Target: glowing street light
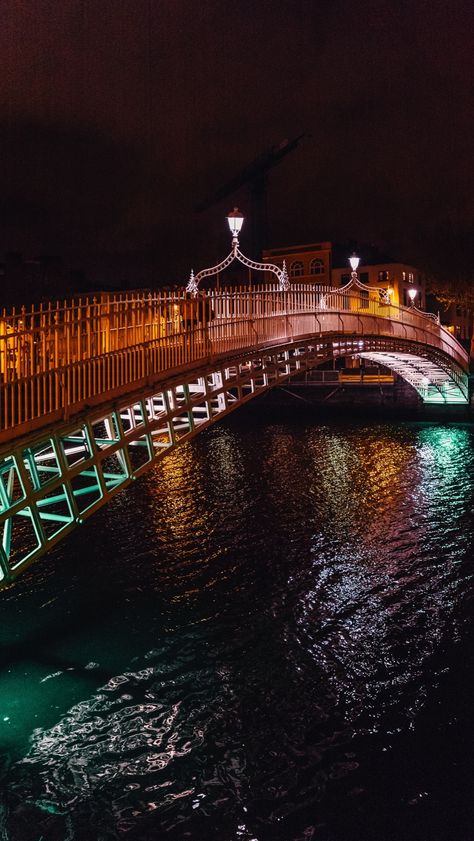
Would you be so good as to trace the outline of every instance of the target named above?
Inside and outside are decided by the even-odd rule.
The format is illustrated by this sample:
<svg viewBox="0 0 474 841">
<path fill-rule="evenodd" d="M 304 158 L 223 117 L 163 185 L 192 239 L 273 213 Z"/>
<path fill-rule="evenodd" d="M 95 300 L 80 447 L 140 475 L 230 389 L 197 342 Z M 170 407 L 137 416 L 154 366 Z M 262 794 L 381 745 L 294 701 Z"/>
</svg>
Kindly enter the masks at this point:
<svg viewBox="0 0 474 841">
<path fill-rule="evenodd" d="M 349 260 L 352 270 L 353 273 L 356 273 L 360 262 L 360 258 L 354 253 L 353 253 Z"/>
<path fill-rule="evenodd" d="M 408 289 L 408 295 L 410 299 L 412 308 L 414 305 L 415 299 L 417 295 L 417 289 L 413 287 L 412 287 Z"/>
<path fill-rule="evenodd" d="M 240 251 L 238 236 L 243 225 L 244 215 L 236 207 L 226 216 L 232 236 L 232 249 L 225 259 L 218 264 L 202 270 L 196 276 L 192 270 L 190 278 L 186 287 L 186 292 L 196 297 L 199 290 L 199 284 L 202 279 L 215 275 L 217 275 L 235 260 L 237 260 L 250 269 L 265 272 L 270 272 L 274 274 L 279 281 L 279 291 L 287 291 L 290 286 L 285 262 L 284 260 L 281 268 L 273 263 L 262 263 L 254 261 L 248 258 Z"/>
<path fill-rule="evenodd" d="M 348 285 L 356 284 L 354 285 L 359 285 L 359 282 L 357 274 L 357 269 L 359 265 L 360 259 L 353 251 L 353 255 L 349 258 L 349 262 L 352 270 L 351 274 L 351 278 Z"/>
<path fill-rule="evenodd" d="M 229 226 L 231 232 L 234 240 L 238 240 L 238 236 L 242 227 L 244 219 L 243 215 L 236 206 L 227 216 L 227 219 Z"/>
</svg>

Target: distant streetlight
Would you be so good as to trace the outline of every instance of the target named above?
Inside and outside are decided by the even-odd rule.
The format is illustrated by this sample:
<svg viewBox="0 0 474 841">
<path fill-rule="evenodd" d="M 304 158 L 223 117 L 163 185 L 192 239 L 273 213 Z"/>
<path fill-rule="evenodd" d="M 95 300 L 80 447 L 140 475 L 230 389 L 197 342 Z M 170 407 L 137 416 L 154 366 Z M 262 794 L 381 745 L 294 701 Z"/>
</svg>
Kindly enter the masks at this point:
<svg viewBox="0 0 474 841">
<path fill-rule="evenodd" d="M 408 289 L 408 295 L 410 299 L 412 308 L 414 305 L 415 299 L 417 295 L 417 289 L 413 287 L 412 287 Z"/>
</svg>

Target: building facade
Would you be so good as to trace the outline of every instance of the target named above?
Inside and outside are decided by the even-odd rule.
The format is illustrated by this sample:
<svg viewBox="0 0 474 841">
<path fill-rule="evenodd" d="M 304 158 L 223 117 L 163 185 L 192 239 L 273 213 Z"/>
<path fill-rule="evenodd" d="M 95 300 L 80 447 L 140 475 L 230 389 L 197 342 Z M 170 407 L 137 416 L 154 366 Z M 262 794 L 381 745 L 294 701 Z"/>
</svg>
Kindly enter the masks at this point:
<svg viewBox="0 0 474 841">
<path fill-rule="evenodd" d="M 411 300 L 408 290 L 415 290 L 414 304 L 418 307 L 439 314 L 441 323 L 447 329 L 474 355 L 474 313 L 468 307 L 452 304 L 447 308 L 439 303 L 433 294 L 427 294 L 426 275 L 415 266 L 396 261 L 382 254 L 372 247 L 361 247 L 359 255 L 360 262 L 357 274 L 361 282 L 369 287 L 388 290 L 393 304 L 397 306 L 410 306 Z M 310 244 L 266 250 L 263 255 L 263 261 L 276 263 L 280 268 L 285 260 L 290 281 L 294 283 L 326 285 L 335 288 L 341 288 L 349 282 L 351 273 L 349 259 L 353 250 L 353 246 L 341 246 L 328 241 Z"/>
<path fill-rule="evenodd" d="M 276 263 L 280 268 L 286 262 L 290 282 L 306 284 L 319 284 L 339 288 L 349 282 L 351 273 L 349 259 L 353 249 L 333 245 L 330 241 L 305 245 L 265 250 L 262 261 Z M 409 290 L 414 289 L 416 293 L 414 303 L 422 309 L 426 307 L 426 280 L 424 274 L 416 267 L 394 261 L 382 255 L 373 248 L 362 248 L 359 256 L 361 261 L 357 272 L 360 282 L 370 287 L 388 290 L 393 304 L 407 306 L 411 304 Z"/>
<path fill-rule="evenodd" d="M 309 245 L 292 246 L 263 251 L 263 262 L 276 264 L 281 268 L 285 260 L 290 281 L 304 284 L 311 283 L 326 285 L 331 285 L 331 266 L 332 242 L 322 242 Z"/>
</svg>

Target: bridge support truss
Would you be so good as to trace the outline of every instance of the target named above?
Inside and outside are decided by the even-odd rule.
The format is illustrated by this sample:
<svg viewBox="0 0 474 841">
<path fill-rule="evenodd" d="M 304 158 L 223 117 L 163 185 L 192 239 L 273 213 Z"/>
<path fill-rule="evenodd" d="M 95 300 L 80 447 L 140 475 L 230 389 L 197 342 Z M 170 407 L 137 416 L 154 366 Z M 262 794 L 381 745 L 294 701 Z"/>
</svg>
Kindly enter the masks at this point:
<svg viewBox="0 0 474 841">
<path fill-rule="evenodd" d="M 469 397 L 468 376 L 464 372 L 446 364 L 446 360 L 436 360 L 414 353 L 395 351 L 391 352 L 383 351 L 361 352 L 360 357 L 389 368 L 400 376 L 416 390 L 425 404 L 467 404 Z"/>
<path fill-rule="evenodd" d="M 82 417 L 74 423 L 44 430 L 41 435 L 18 442 L 0 457 L 0 528 L 2 532 L 0 551 L 0 587 L 14 580 L 22 571 L 175 447 L 193 437 L 196 433 L 258 394 L 298 373 L 308 365 L 320 364 L 327 350 L 324 345 L 304 345 L 298 347 L 276 349 L 268 353 L 256 352 L 200 372 L 190 372 L 180 378 Z"/>
<path fill-rule="evenodd" d="M 422 347 L 419 343 L 384 337 L 369 337 L 350 339 L 346 338 L 333 342 L 333 356 L 352 356 L 370 361 L 388 368 L 400 376 L 415 389 L 425 404 L 464 405 L 469 404 L 469 386 L 468 375 L 457 362 L 435 348 Z"/>
<path fill-rule="evenodd" d="M 77 415 L 74 421 L 56 424 L 4 445 L 0 452 L 0 587 L 12 582 L 18 574 L 179 444 L 190 439 L 198 432 L 260 393 L 307 369 L 334 357 L 351 355 L 376 361 L 398 372 L 416 388 L 424 402 L 468 403 L 467 375 L 458 362 L 439 349 L 402 338 L 376 335 L 348 336 L 345 331 L 316 335 L 312 333 L 285 340 L 279 345 L 232 351 L 228 354 L 184 365 L 167 378 L 163 375 L 136 393 L 132 392 Z M 308 316 L 308 327 L 312 326 L 314 316 Z"/>
</svg>

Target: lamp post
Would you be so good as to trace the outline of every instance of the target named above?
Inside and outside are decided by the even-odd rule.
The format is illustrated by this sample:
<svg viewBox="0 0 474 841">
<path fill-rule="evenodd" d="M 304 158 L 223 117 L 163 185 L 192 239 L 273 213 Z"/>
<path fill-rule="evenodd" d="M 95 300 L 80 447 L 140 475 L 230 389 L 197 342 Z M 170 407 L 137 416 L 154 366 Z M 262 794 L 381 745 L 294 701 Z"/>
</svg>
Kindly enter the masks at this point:
<svg viewBox="0 0 474 841">
<path fill-rule="evenodd" d="M 351 268 L 351 276 L 349 282 L 341 289 L 348 290 L 355 287 L 356 288 L 363 291 L 365 296 L 369 295 L 378 289 L 371 288 L 369 284 L 361 282 L 357 273 L 360 262 L 360 259 L 354 252 L 349 259 L 349 261 Z M 390 305 L 393 292 L 392 287 L 378 287 L 379 303 L 385 305 Z M 366 296 L 361 303 L 364 308 L 368 307 L 367 300 Z"/>
<path fill-rule="evenodd" d="M 210 276 L 217 275 L 226 268 L 236 259 L 249 269 L 264 272 L 270 272 L 276 276 L 279 286 L 279 291 L 287 291 L 290 287 L 285 261 L 282 268 L 272 263 L 262 263 L 254 261 L 246 257 L 240 250 L 238 236 L 243 225 L 244 216 L 236 207 L 226 216 L 232 236 L 232 247 L 231 251 L 225 259 L 218 264 L 209 268 L 201 270 L 196 276 L 192 270 L 191 275 L 185 290 L 194 297 L 198 294 L 200 280 Z"/>
<path fill-rule="evenodd" d="M 244 217 L 236 206 L 233 210 L 228 214 L 227 219 L 232 236 L 232 242 L 233 252 L 235 253 L 239 245 L 238 236 L 243 225 Z"/>
<path fill-rule="evenodd" d="M 408 289 L 408 295 L 410 299 L 411 304 L 411 307 L 414 307 L 415 303 L 415 299 L 417 295 L 417 289 L 413 287 L 412 287 Z"/>
<path fill-rule="evenodd" d="M 360 259 L 354 252 L 349 259 L 352 271 L 351 274 L 351 281 L 357 281 L 357 269 L 359 265 Z"/>
</svg>

